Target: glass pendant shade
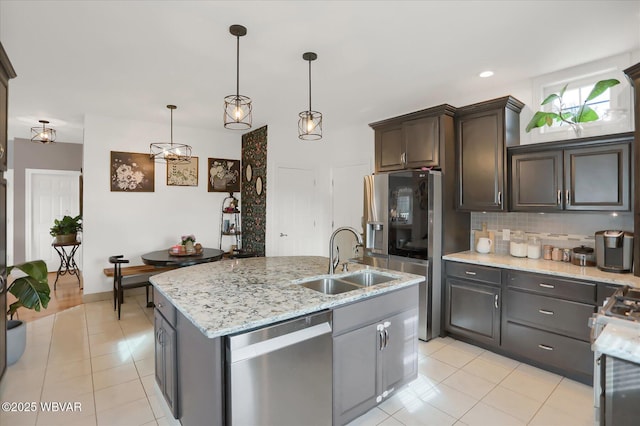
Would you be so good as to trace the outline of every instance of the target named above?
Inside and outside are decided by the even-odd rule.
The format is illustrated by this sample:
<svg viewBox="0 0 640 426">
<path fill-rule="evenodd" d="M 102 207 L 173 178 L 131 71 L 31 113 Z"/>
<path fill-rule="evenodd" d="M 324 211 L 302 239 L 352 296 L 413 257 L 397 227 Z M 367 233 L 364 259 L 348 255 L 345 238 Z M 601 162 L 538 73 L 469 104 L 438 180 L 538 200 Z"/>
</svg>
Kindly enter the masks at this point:
<svg viewBox="0 0 640 426">
<path fill-rule="evenodd" d="M 55 142 L 56 137 L 56 133 L 55 129 L 46 126 L 50 122 L 46 120 L 39 120 L 39 123 L 43 123 L 41 127 L 32 127 L 31 130 L 32 135 L 31 141 L 45 144 Z"/>
<path fill-rule="evenodd" d="M 167 107 L 171 112 L 171 135 L 170 142 L 166 142 L 150 143 L 150 158 L 154 159 L 154 161 L 176 164 L 187 164 L 191 162 L 192 151 L 192 147 L 186 144 L 176 143 L 173 142 L 173 112 L 177 107 L 174 105 L 167 105 Z"/>
<path fill-rule="evenodd" d="M 232 25 L 229 29 L 230 33 L 237 38 L 237 44 L 236 65 L 237 69 L 236 78 L 236 95 L 229 95 L 224 98 L 224 127 L 229 129 L 238 130 L 243 130 L 251 128 L 252 124 L 252 109 L 251 98 L 239 94 L 239 38 L 247 34 L 247 29 L 241 25 Z"/>
<path fill-rule="evenodd" d="M 302 55 L 303 59 L 309 62 L 309 109 L 299 113 L 298 128 L 298 134 L 300 139 L 305 140 L 318 140 L 322 138 L 322 114 L 317 111 L 313 111 L 311 105 L 311 62 L 317 59 L 317 54 L 313 52 L 307 52 Z"/>
</svg>

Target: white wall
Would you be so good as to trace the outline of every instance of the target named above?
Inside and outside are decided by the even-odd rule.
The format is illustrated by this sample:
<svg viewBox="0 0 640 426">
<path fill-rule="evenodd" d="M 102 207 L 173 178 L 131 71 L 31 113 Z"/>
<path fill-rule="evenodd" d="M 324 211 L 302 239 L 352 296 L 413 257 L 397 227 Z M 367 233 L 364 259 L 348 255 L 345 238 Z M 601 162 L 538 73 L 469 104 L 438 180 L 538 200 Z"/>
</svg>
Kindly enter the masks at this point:
<svg viewBox="0 0 640 426">
<path fill-rule="evenodd" d="M 207 161 L 208 157 L 239 159 L 241 154 L 241 133 L 222 129 L 218 130 L 186 128 L 174 125 L 174 141 L 193 145 L 193 155 L 199 157 L 199 183 L 197 187 L 166 186 L 166 165 L 156 162 L 155 173 L 155 192 L 147 193 L 110 192 L 110 151 L 119 151 L 147 153 L 150 142 L 167 141 L 169 136 L 169 126 L 156 123 L 131 121 L 88 114 L 85 118 L 84 156 L 83 162 L 84 180 L 83 262 L 84 294 L 89 294 L 110 291 L 113 283 L 103 275 L 103 269 L 109 266 L 108 256 L 122 254 L 134 264 L 142 264 L 139 256 L 147 252 L 167 248 L 178 242 L 181 235 L 192 232 L 204 246 L 218 248 L 219 242 L 220 206 L 225 193 L 207 193 Z"/>
</svg>

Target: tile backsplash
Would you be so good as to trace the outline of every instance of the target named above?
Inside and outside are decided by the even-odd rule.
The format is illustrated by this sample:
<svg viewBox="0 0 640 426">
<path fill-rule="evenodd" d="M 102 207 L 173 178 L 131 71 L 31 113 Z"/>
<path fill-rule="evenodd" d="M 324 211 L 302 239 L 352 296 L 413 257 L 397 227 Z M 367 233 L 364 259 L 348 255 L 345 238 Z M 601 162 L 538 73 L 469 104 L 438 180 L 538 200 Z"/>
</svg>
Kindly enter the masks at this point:
<svg viewBox="0 0 640 426">
<path fill-rule="evenodd" d="M 495 232 L 495 250 L 497 254 L 509 254 L 509 241 L 504 241 L 502 231 L 507 228 L 512 232 L 516 230 L 521 230 L 526 232 L 528 236 L 539 236 L 543 245 L 547 244 L 563 248 L 571 248 L 582 245 L 593 247 L 595 242 L 594 237 L 595 232 L 601 230 L 623 230 L 633 232 L 633 216 L 631 212 L 619 213 L 489 213 L 471 213 L 471 241 L 473 241 L 473 230 L 482 230 L 482 223 L 487 223 L 487 229 Z"/>
</svg>

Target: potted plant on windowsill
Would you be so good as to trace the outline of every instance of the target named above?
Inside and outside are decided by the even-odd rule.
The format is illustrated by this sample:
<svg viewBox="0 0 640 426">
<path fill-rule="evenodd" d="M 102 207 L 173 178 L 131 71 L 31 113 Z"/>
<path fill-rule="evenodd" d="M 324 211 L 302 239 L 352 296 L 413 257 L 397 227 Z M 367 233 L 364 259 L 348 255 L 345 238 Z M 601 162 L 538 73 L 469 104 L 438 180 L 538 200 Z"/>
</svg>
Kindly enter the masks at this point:
<svg viewBox="0 0 640 426">
<path fill-rule="evenodd" d="M 43 308 L 47 308 L 50 298 L 50 289 L 47 276 L 48 273 L 46 263 L 41 260 L 36 260 L 8 267 L 7 274 L 10 274 L 16 268 L 26 275 L 15 278 L 6 290 L 16 297 L 16 301 L 10 305 L 6 314 L 9 318 L 7 325 L 7 364 L 11 365 L 18 361 L 24 352 L 26 345 L 26 325 L 24 321 L 12 319 L 20 307 L 36 310 L 38 312 Z"/>
<path fill-rule="evenodd" d="M 570 125 L 578 138 L 582 136 L 582 127 L 581 123 L 596 121 L 600 119 L 599 114 L 586 104 L 598 97 L 608 89 L 620 83 L 617 79 L 599 80 L 593 88 L 581 106 L 567 106 L 563 101 L 563 97 L 568 85 L 565 85 L 558 93 L 554 93 L 548 96 L 541 104 L 543 106 L 551 103 L 551 111 L 537 111 L 526 127 L 526 132 L 530 132 L 534 128 L 546 126 L 552 126 L 554 122 L 566 123 Z"/>
<path fill-rule="evenodd" d="M 74 217 L 65 215 L 62 219 L 55 219 L 54 224 L 50 229 L 50 235 L 56 237 L 56 243 L 62 244 L 67 243 L 76 243 L 77 233 L 82 230 L 81 215 Z"/>
</svg>

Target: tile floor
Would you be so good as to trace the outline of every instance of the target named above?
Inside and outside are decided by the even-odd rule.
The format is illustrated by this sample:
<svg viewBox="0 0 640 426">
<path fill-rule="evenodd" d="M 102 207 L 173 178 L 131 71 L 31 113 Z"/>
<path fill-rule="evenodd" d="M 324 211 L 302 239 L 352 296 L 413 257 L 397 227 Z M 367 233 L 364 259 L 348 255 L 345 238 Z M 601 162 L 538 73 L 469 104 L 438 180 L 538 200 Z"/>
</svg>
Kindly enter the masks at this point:
<svg viewBox="0 0 640 426">
<path fill-rule="evenodd" d="M 110 302 L 98 302 L 81 305 L 48 317 L 28 322 L 28 341 L 25 353 L 18 363 L 8 368 L 0 385 L 0 402 L 79 402 L 82 410 L 59 412 L 39 410 L 28 412 L 0 412 L 0 425 L 84 425 L 177 425 L 156 386 L 154 376 L 153 327 L 153 311 L 144 307 L 145 296 L 129 297 L 123 307 L 122 320 L 118 321 Z M 512 360 L 450 338 L 439 339 L 420 343 L 419 378 L 387 400 L 349 425 L 457 425 L 593 425 L 592 388 L 576 382 Z"/>
</svg>

